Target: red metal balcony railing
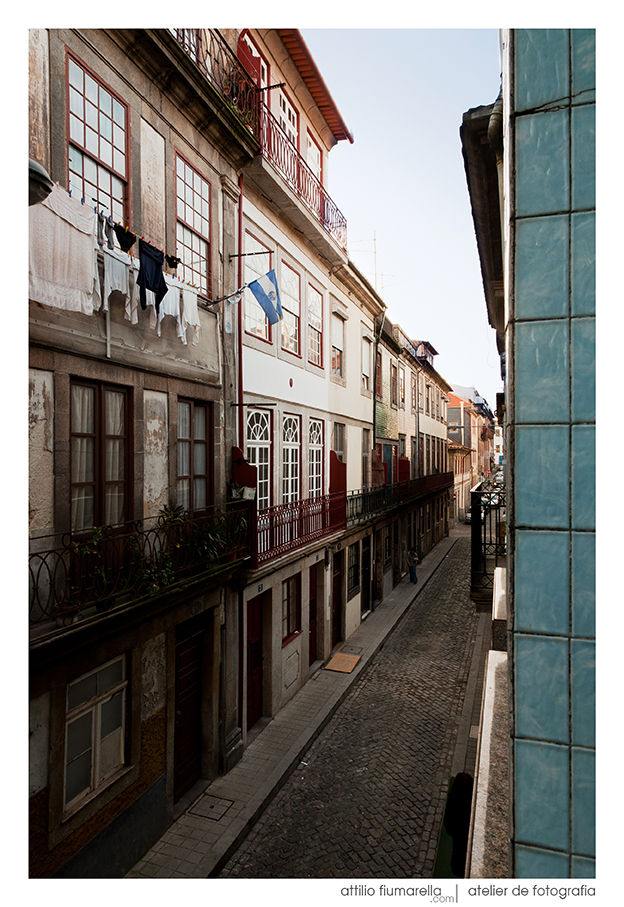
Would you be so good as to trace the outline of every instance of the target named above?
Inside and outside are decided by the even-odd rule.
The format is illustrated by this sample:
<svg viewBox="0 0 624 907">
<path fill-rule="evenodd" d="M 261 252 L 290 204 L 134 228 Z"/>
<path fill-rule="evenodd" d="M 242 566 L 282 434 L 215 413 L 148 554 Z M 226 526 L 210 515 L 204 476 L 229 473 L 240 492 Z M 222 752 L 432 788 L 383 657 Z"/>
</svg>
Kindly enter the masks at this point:
<svg viewBox="0 0 624 907">
<path fill-rule="evenodd" d="M 253 502 L 236 502 L 192 516 L 175 507 L 156 519 L 95 528 L 88 533 L 64 534 L 58 543 L 59 535 L 32 542 L 40 549 L 29 554 L 30 624 L 40 624 L 49 621 L 71 622 L 94 611 L 105 611 L 136 599 L 159 594 L 179 581 L 216 573 L 225 567 L 233 567 L 252 557 Z"/>
<path fill-rule="evenodd" d="M 283 130 L 278 121 L 271 113 L 265 104 L 260 104 L 260 140 L 263 157 L 274 166 L 303 203 L 342 249 L 346 251 L 347 245 L 347 226 L 346 219 L 302 157 L 296 147 Z"/>
<path fill-rule="evenodd" d="M 346 528 L 346 495 L 340 492 L 278 505 L 260 510 L 257 515 L 257 523 L 255 567 L 284 554 L 339 530 Z"/>
<path fill-rule="evenodd" d="M 169 30 L 206 77 L 218 90 L 222 96 L 231 106 L 238 117 L 256 138 L 258 137 L 258 90 L 254 81 L 240 62 L 218 30 L 214 29 L 185 29 L 173 28 Z"/>
</svg>

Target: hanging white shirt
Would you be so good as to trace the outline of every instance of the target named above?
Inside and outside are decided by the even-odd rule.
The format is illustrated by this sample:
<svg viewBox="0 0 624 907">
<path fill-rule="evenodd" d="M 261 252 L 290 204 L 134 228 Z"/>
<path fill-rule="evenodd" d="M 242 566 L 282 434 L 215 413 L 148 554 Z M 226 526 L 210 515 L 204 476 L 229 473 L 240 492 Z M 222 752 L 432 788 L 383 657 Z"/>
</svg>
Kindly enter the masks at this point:
<svg viewBox="0 0 624 907">
<path fill-rule="evenodd" d="M 124 298 L 127 318 L 128 306 L 130 298 L 130 259 L 127 254 L 116 250 L 112 250 L 102 249 L 104 260 L 104 283 L 103 306 L 104 311 L 108 311 L 108 302 L 110 294 L 115 291 L 120 292 Z"/>
<path fill-rule="evenodd" d="M 188 285 L 182 284 L 182 300 L 183 304 L 182 315 L 182 343 L 187 344 L 187 327 L 192 328 L 192 344 L 197 345 L 199 341 L 200 331 L 200 321 L 197 300 L 198 292 Z"/>
<path fill-rule="evenodd" d="M 183 334 L 180 306 L 181 292 L 182 284 L 175 276 L 165 274 L 165 281 L 168 287 L 168 291 L 160 302 L 158 317 L 157 335 L 161 337 L 161 324 L 165 316 L 170 316 L 175 317 L 177 328 L 177 336 L 182 338 Z"/>
<path fill-rule="evenodd" d="M 46 305 L 91 315 L 101 304 L 97 264 L 96 211 L 72 197 L 57 184 L 45 200 L 29 208 L 29 296 L 31 300 Z"/>
</svg>

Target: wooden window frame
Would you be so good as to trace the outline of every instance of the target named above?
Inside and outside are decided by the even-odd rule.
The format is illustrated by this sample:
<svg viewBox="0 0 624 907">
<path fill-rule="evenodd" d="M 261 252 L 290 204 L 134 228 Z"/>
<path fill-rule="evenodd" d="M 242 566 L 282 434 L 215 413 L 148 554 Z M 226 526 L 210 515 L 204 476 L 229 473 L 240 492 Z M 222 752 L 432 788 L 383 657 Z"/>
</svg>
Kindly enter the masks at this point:
<svg viewBox="0 0 624 907">
<path fill-rule="evenodd" d="M 69 150 L 71 144 L 82 154 L 120 180 L 123 186 L 122 219 L 126 224 L 131 220 L 130 205 L 130 175 L 131 171 L 130 152 L 131 147 L 129 105 L 118 93 L 76 54 L 66 47 L 65 62 L 65 100 L 66 104 L 65 123 L 66 174 L 68 187 L 71 187 Z M 71 136 L 70 83 L 70 60 L 94 81 L 124 109 L 124 143 L 123 152 L 125 160 L 125 171 L 123 175 L 112 163 L 108 164 L 97 154 L 87 148 L 86 140 L 81 143 Z M 98 134 L 98 150 L 100 146 L 100 108 L 98 102 L 97 113 L 98 123 L 97 130 L 92 126 L 88 127 Z M 83 203 L 103 211 L 103 203 L 95 202 L 90 198 L 85 198 Z M 114 133 L 115 122 L 111 112 L 111 135 Z M 109 210 L 104 213 L 113 217 L 116 212 Z M 86 103 L 86 92 L 82 91 L 83 103 Z M 82 118 L 86 128 L 86 112 Z M 111 145 L 115 147 L 114 142 L 111 136 Z"/>
<path fill-rule="evenodd" d="M 122 393 L 124 397 L 124 420 L 125 436 L 121 436 L 123 441 L 124 459 L 124 478 L 122 483 L 124 492 L 124 507 L 123 518 L 119 523 L 126 523 L 132 516 L 132 472 L 133 460 L 132 431 L 133 421 L 131 388 L 106 382 L 99 382 L 72 376 L 69 387 L 70 401 L 69 426 L 69 523 L 72 533 L 88 532 L 91 527 L 75 529 L 72 524 L 72 488 L 79 486 L 91 485 L 93 489 L 93 526 L 102 526 L 107 525 L 105 521 L 106 497 L 106 486 L 112 482 L 106 480 L 106 438 L 113 437 L 119 440 L 119 436 L 106 435 L 105 428 L 106 417 L 105 406 L 105 398 L 106 392 Z M 73 387 L 87 387 L 94 390 L 94 431 L 89 433 L 73 431 L 71 398 Z M 93 481 L 88 482 L 72 482 L 72 437 L 94 437 Z"/>
<path fill-rule="evenodd" d="M 336 322 L 340 324 L 342 333 L 342 349 L 334 345 L 333 330 L 334 320 L 331 321 L 330 339 L 331 351 L 331 374 L 332 378 L 346 380 L 345 359 L 345 320 L 338 314 L 332 311 L 331 318 L 336 320 Z"/>
<path fill-rule="evenodd" d="M 248 328 L 247 316 L 248 306 L 254 306 L 260 309 L 259 304 L 251 291 L 246 287 L 243 292 L 244 311 L 243 312 L 243 330 L 246 335 L 267 344 L 271 345 L 273 341 L 272 327 L 265 313 L 264 320 L 266 332 L 266 337 Z M 273 269 L 273 252 L 267 244 L 251 231 L 245 228 L 244 235 L 244 243 L 245 251 L 247 251 L 247 237 L 251 238 L 254 242 L 264 247 L 269 257 L 269 265 L 268 270 Z M 245 259 L 243 266 L 243 282 L 247 283 L 245 268 L 248 259 Z M 257 260 L 256 255 L 253 260 Z"/>
<path fill-rule="evenodd" d="M 380 350 L 377 350 L 375 367 L 376 371 L 376 382 L 375 393 L 378 400 L 383 400 L 382 375 L 382 355 Z"/>
<path fill-rule="evenodd" d="M 174 156 L 175 215 L 176 219 L 176 254 L 181 260 L 178 275 L 181 279 L 190 284 L 196 284 L 195 273 L 200 274 L 199 270 L 185 264 L 183 254 L 184 245 L 180 246 L 180 241 L 178 237 L 178 225 L 188 230 L 201 241 L 206 243 L 207 247 L 206 266 L 206 287 L 205 292 L 200 288 L 200 298 L 211 299 L 213 289 L 212 256 L 212 230 L 213 226 L 212 209 L 212 182 L 180 152 L 176 150 Z M 208 233 L 204 234 L 198 230 L 194 222 L 192 224 L 178 214 L 178 182 L 181 178 L 178 172 L 178 161 L 183 162 L 185 168 L 189 167 L 193 174 L 207 184 L 208 190 Z M 190 269 L 194 279 L 190 279 L 186 269 Z M 186 173 L 185 171 L 183 183 L 185 187 L 189 185 L 186 181 Z M 192 204 L 193 212 L 202 216 Z"/>
<path fill-rule="evenodd" d="M 324 357 L 323 353 L 324 339 L 324 302 L 323 293 L 317 287 L 308 282 L 308 305 L 306 310 L 307 314 L 308 341 L 307 346 L 307 359 L 308 363 L 322 370 L 324 369 Z M 320 322 L 321 324 L 320 331 L 311 325 L 310 320 L 310 291 L 317 294 L 320 298 Z M 312 332 L 319 335 L 319 353 L 320 361 L 316 362 L 310 357 L 311 351 L 311 342 Z"/>
<path fill-rule="evenodd" d="M 280 296 L 282 308 L 284 315 L 281 322 L 280 341 L 280 349 L 290 355 L 302 359 L 301 315 L 301 302 L 302 290 L 301 286 L 302 282 L 301 273 L 293 266 L 282 260 L 281 265 L 283 277 L 283 269 L 288 268 L 296 275 L 298 284 L 298 310 L 295 314 L 286 303 L 287 297 L 282 289 Z M 293 317 L 296 323 L 297 345 L 296 351 L 291 349 L 284 345 L 286 322 L 285 316 L 286 312 Z"/>
<path fill-rule="evenodd" d="M 189 506 L 187 512 L 191 514 L 200 514 L 206 511 L 212 504 L 214 500 L 213 461 L 213 411 L 211 401 L 197 400 L 180 395 L 177 399 L 176 441 L 176 502 L 179 501 L 178 492 L 180 479 L 189 479 Z M 180 438 L 179 417 L 179 404 L 190 404 L 190 438 Z M 190 446 L 189 455 L 190 475 L 181 475 L 180 470 L 178 453 L 180 441 L 188 441 Z M 194 503 L 194 478 L 204 478 L 206 482 L 206 501 L 203 507 L 195 508 Z M 194 417 L 196 406 L 205 409 L 205 439 L 195 439 L 194 434 Z M 204 444 L 206 448 L 206 472 L 196 474 L 194 468 L 195 444 Z"/>
<path fill-rule="evenodd" d="M 258 510 L 271 507 L 274 499 L 273 478 L 273 455 L 274 447 L 273 440 L 274 428 L 273 421 L 274 413 L 270 410 L 264 409 L 260 406 L 256 406 L 248 408 L 245 422 L 245 452 L 247 457 L 251 463 L 250 451 L 250 447 L 268 450 L 267 466 L 268 472 L 267 480 L 268 496 L 268 502 L 260 508 L 260 500 L 257 489 L 256 495 Z M 248 436 L 249 426 L 249 419 L 255 413 L 260 413 L 267 416 L 268 430 L 269 437 L 268 441 L 262 441 L 250 440 Z"/>
<path fill-rule="evenodd" d="M 301 633 L 302 616 L 301 599 L 301 573 L 297 573 L 282 582 L 282 648 L 290 642 Z"/>
<path fill-rule="evenodd" d="M 391 406 L 398 408 L 398 367 L 395 363 L 391 362 Z"/>
<path fill-rule="evenodd" d="M 338 458 L 342 462 L 346 463 L 346 424 L 344 423 L 335 421 L 333 424 L 332 439 L 332 449 L 336 454 Z M 339 455 L 339 451 L 337 448 L 337 434 L 342 433 L 342 456 Z M 342 432 L 338 431 L 336 429 L 342 429 Z"/>
<path fill-rule="evenodd" d="M 323 495 L 324 491 L 325 449 L 325 421 L 321 419 L 311 418 L 308 428 L 308 497 L 313 498 Z M 311 483 L 312 474 L 311 471 L 312 459 L 310 454 L 312 450 L 320 450 L 320 488 L 318 494 L 312 494 Z M 321 432 L 321 444 L 312 446 L 310 443 L 310 432 L 312 422 L 316 422 L 320 424 Z"/>
<path fill-rule="evenodd" d="M 281 470 L 282 496 L 281 497 L 282 503 L 291 503 L 300 500 L 302 479 L 301 473 L 302 429 L 302 420 L 300 415 L 289 413 L 284 413 L 282 419 L 282 447 Z M 296 484 L 296 488 L 289 488 L 287 497 L 285 494 L 285 481 L 291 482 L 293 477 L 285 478 L 286 454 L 286 450 L 292 451 L 296 450 L 296 460 L 289 460 L 290 465 L 296 464 L 297 469 Z M 297 426 L 297 442 L 286 442 L 284 435 L 287 420 L 294 420 Z M 294 496 L 290 495 L 294 492 Z"/>
<path fill-rule="evenodd" d="M 65 693 L 64 725 L 62 771 L 62 800 L 64 817 L 71 816 L 113 784 L 127 771 L 129 760 L 129 734 L 130 704 L 128 668 L 128 660 L 125 654 L 121 654 L 84 673 L 66 684 Z M 91 729 L 91 785 L 88 791 L 79 792 L 71 801 L 66 801 L 68 757 L 68 726 L 88 714 L 92 714 Z M 101 755 L 101 707 L 120 693 L 123 697 L 121 712 L 121 759 L 116 769 L 98 782 L 97 776 Z M 89 679 L 95 675 L 96 690 L 94 695 L 72 707 L 69 704 L 70 688 Z M 122 662 L 122 679 L 113 684 L 101 693 L 97 693 L 97 675 L 116 662 Z"/>
<path fill-rule="evenodd" d="M 361 571 L 360 540 L 348 545 L 347 562 L 347 602 L 360 592 L 361 582 Z"/>
</svg>

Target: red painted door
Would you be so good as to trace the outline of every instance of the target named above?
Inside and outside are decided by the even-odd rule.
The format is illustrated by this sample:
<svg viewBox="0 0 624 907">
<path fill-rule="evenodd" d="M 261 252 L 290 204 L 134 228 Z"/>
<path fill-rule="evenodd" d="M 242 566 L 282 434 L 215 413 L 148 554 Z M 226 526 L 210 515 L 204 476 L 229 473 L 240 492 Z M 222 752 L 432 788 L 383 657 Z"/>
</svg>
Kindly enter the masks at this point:
<svg viewBox="0 0 624 907">
<path fill-rule="evenodd" d="M 309 665 L 313 664 L 317 657 L 317 565 L 313 565 L 309 571 Z"/>
<path fill-rule="evenodd" d="M 259 595 L 249 601 L 247 605 L 247 731 L 259 720 L 263 711 L 262 666 L 262 613 L 263 595 Z"/>
</svg>

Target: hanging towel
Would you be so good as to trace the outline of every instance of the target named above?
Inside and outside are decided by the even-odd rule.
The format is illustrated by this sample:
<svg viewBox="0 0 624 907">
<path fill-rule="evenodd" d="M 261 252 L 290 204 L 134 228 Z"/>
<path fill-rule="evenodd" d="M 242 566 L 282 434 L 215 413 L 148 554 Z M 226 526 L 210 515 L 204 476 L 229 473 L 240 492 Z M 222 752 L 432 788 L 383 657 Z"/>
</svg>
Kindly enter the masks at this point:
<svg viewBox="0 0 624 907">
<path fill-rule="evenodd" d="M 108 311 L 108 302 L 110 294 L 115 291 L 119 292 L 124 296 L 124 300 L 127 314 L 128 308 L 128 303 L 130 299 L 130 282 L 129 278 L 130 270 L 130 261 L 127 255 L 116 251 L 110 251 L 104 248 L 103 252 L 104 262 L 104 292 L 103 305 L 104 311 Z"/>
<path fill-rule="evenodd" d="M 164 297 L 168 289 L 162 269 L 165 254 L 140 238 L 139 243 L 139 256 L 140 268 L 137 281 L 139 288 L 139 298 L 142 309 L 146 309 L 146 301 L 145 290 L 154 290 L 156 311 L 158 314 L 161 301 Z"/>
<path fill-rule="evenodd" d="M 129 252 L 136 239 L 136 234 L 131 232 L 127 227 L 124 227 L 120 224 L 115 224 L 113 228 L 122 251 Z"/>
<path fill-rule="evenodd" d="M 31 300 L 61 309 L 89 314 L 98 309 L 101 303 L 97 265 L 96 214 L 93 208 L 82 205 L 78 199 L 72 197 L 57 184 L 45 200 L 29 209 L 29 296 Z"/>
<path fill-rule="evenodd" d="M 182 285 L 182 299 L 183 303 L 182 316 L 182 343 L 187 344 L 187 327 L 192 328 L 192 344 L 197 345 L 199 341 L 200 331 L 200 322 L 197 301 L 197 292 L 187 285 Z"/>
<path fill-rule="evenodd" d="M 181 287 L 181 282 L 172 275 L 166 275 L 165 280 L 167 287 L 167 292 L 156 309 L 158 313 L 158 322 L 157 333 L 160 338 L 161 334 L 161 324 L 166 314 L 175 318 L 177 327 L 177 336 L 183 339 L 183 332 L 180 309 Z"/>
</svg>

